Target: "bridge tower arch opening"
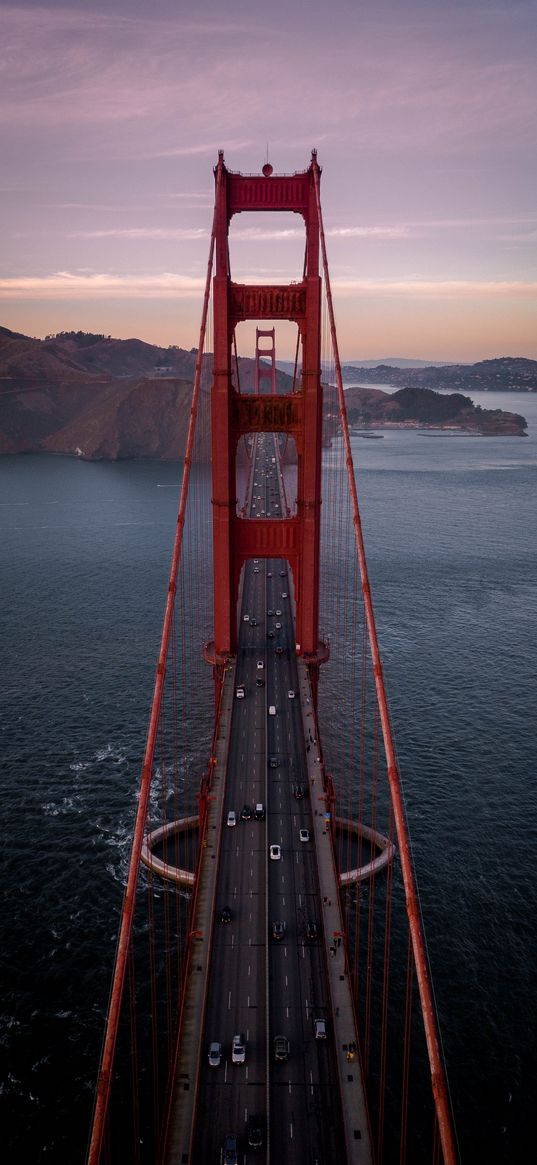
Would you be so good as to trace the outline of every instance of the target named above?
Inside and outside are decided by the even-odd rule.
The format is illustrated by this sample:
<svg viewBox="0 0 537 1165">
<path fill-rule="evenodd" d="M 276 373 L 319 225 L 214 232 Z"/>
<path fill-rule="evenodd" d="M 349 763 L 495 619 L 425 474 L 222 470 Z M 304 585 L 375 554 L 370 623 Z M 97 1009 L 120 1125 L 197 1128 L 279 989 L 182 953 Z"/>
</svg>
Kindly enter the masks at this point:
<svg viewBox="0 0 537 1165">
<path fill-rule="evenodd" d="M 320 233 L 315 184 L 320 172 L 314 150 L 308 170 L 290 175 L 274 175 L 268 166 L 261 175 L 244 175 L 228 171 L 221 151 L 215 171 L 215 273 L 213 281 L 214 329 L 214 366 L 211 403 L 213 540 L 214 552 L 214 645 L 211 657 L 217 678 L 228 657 L 237 651 L 237 602 L 241 569 L 246 560 L 257 556 L 286 558 L 292 564 L 295 587 L 297 650 L 309 664 L 315 689 L 319 665 L 327 654 L 319 639 L 319 607 L 322 430 Z M 235 283 L 232 279 L 229 258 L 229 225 L 234 214 L 250 212 L 293 212 L 304 218 L 306 253 L 303 277 L 295 283 L 272 285 Z M 279 432 L 294 439 L 297 450 L 297 514 L 268 522 L 260 518 L 245 518 L 236 512 L 236 454 L 241 436 L 264 431 Z M 233 337 L 238 324 L 247 320 L 290 321 L 298 326 L 302 358 L 300 383 L 292 393 L 263 392 L 258 374 L 254 394 L 241 394 L 233 384 Z M 265 329 L 256 330 L 256 365 L 259 372 L 259 338 Z M 269 365 L 275 386 L 274 336 Z"/>
</svg>

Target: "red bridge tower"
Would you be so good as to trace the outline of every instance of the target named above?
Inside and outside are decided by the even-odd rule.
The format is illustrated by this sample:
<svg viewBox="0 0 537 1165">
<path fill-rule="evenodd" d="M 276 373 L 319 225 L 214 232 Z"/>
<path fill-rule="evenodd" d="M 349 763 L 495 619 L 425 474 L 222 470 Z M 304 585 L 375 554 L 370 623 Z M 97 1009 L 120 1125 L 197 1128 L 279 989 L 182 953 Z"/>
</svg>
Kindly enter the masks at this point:
<svg viewBox="0 0 537 1165">
<path fill-rule="evenodd" d="M 321 501 L 322 395 L 320 372 L 320 325 L 319 224 L 314 175 L 320 173 L 314 151 L 309 170 L 291 175 L 273 175 L 271 165 L 264 165 L 262 176 L 244 175 L 227 171 L 221 151 L 215 172 L 216 184 L 216 270 L 213 286 L 214 318 L 214 378 L 212 392 L 212 460 L 214 567 L 215 584 L 214 615 L 215 639 L 208 657 L 218 670 L 237 647 L 237 596 L 242 565 L 250 558 L 276 557 L 288 559 L 294 576 L 297 650 L 310 665 L 315 690 L 319 664 L 328 657 L 324 645 L 319 643 L 319 564 Z M 285 285 L 247 285 L 233 282 L 230 275 L 228 239 L 231 217 L 243 211 L 291 211 L 304 217 L 306 232 L 306 262 L 303 280 Z M 236 451 L 241 435 L 263 432 L 283 433 L 295 440 L 298 463 L 296 516 L 280 518 L 245 518 L 237 515 L 236 488 Z M 240 394 L 232 381 L 232 344 L 235 325 L 246 320 L 290 320 L 298 325 L 302 352 L 302 377 L 297 390 L 287 394 Z"/>
</svg>

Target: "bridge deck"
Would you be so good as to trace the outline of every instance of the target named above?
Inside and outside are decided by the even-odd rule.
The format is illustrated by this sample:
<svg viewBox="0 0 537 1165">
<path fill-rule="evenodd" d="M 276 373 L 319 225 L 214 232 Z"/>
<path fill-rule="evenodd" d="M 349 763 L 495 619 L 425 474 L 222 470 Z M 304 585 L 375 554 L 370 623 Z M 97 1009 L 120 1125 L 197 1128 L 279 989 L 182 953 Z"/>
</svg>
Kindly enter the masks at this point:
<svg viewBox="0 0 537 1165">
<path fill-rule="evenodd" d="M 225 789 L 225 783 L 232 717 L 235 667 L 230 664 L 224 679 L 215 749 L 216 763 L 214 767 L 208 810 L 204 859 L 200 864 L 199 879 L 195 892 L 195 902 L 192 927 L 196 936 L 192 942 L 190 967 L 183 1002 L 180 1037 L 170 1109 L 170 1118 L 165 1160 L 166 1165 L 184 1165 L 192 1160 L 190 1149 L 195 1110 L 196 1092 L 201 1054 L 205 1004 L 211 957 L 213 911 L 216 892 Z"/>
<path fill-rule="evenodd" d="M 359 1058 L 349 1050 L 358 1045 L 343 934 L 339 887 L 330 827 L 326 825 L 323 774 L 309 673 L 295 651 L 292 575 L 285 560 L 270 559 L 246 565 L 241 596 L 238 663 L 226 672 L 217 746 L 218 758 L 209 809 L 208 843 L 204 852 L 195 906 L 191 963 L 182 1021 L 166 1165 L 219 1161 L 224 1137 L 235 1132 L 249 1161 L 248 1124 L 251 1114 L 260 1114 L 265 1133 L 263 1149 L 254 1151 L 256 1161 L 284 1160 L 299 1165 L 331 1160 L 356 1165 L 371 1165 L 372 1158 Z M 251 478 L 249 505 L 269 515 L 276 499 L 281 512 L 283 501 L 278 473 L 272 469 L 273 438 L 264 438 Z M 225 826 L 227 811 L 264 803 L 265 820 L 239 820 L 236 828 Z M 231 1041 L 238 1031 L 246 1035 L 246 1063 L 232 1063 Z M 291 1047 L 288 1061 L 275 1061 L 274 1036 L 285 1034 Z M 207 1065 L 208 1044 L 215 1039 L 223 1044 L 222 1063 L 216 1068 Z M 224 903 L 232 908 L 232 924 L 223 926 L 218 917 Z M 326 1039 L 315 1038 L 313 1019 L 326 1021 Z M 271 929 L 275 920 L 285 924 L 284 938 L 275 941 Z M 281 845 L 281 859 L 270 860 L 270 844 Z M 237 684 L 245 684 L 245 698 L 236 698 Z M 314 921 L 318 932 L 310 935 L 307 925 Z M 307 842 L 300 837 L 303 829 L 310 831 Z"/>
<path fill-rule="evenodd" d="M 310 738 L 318 739 L 312 702 L 308 670 L 303 661 L 298 659 L 298 668 L 304 737 L 310 748 L 306 755 L 312 807 L 320 897 L 320 909 L 327 961 L 327 972 L 331 1005 L 331 1030 L 336 1052 L 337 1069 L 344 1124 L 348 1165 L 369 1165 L 372 1161 L 366 1104 L 358 1052 L 358 1041 L 348 968 L 338 877 L 330 827 L 326 824 L 322 765 L 318 752 Z"/>
</svg>

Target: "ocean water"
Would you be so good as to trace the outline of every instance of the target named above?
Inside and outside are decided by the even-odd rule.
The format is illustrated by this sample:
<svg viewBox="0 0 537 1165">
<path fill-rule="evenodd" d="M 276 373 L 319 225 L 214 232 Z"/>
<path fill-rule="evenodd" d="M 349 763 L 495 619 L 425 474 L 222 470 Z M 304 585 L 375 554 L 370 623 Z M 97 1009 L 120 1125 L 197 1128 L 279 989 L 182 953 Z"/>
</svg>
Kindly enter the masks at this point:
<svg viewBox="0 0 537 1165">
<path fill-rule="evenodd" d="M 537 396 L 488 393 L 474 398 L 485 407 L 502 407 L 525 414 L 530 425 L 527 439 L 391 432 L 378 442 L 352 437 L 365 539 L 449 1077 L 463 1162 L 515 1163 L 526 1156 L 531 1137 L 537 1063 L 534 992 L 537 947 L 535 726 L 537 594 Z M 87 464 L 73 460 L 32 456 L 0 459 L 1 702 L 2 813 L 2 1141 L 11 1158 L 70 1165 L 84 1159 L 147 721 L 176 519 L 180 466 L 157 463 Z"/>
</svg>

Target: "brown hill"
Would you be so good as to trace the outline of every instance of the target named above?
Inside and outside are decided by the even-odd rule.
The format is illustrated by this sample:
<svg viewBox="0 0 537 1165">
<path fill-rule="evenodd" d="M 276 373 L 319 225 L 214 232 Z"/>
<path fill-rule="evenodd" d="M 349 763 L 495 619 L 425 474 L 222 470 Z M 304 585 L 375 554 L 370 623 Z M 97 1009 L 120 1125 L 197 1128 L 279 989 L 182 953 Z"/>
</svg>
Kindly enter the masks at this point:
<svg viewBox="0 0 537 1165">
<path fill-rule="evenodd" d="M 434 390 L 457 392 L 496 391 L 537 391 L 537 360 L 508 356 L 478 362 L 471 365 L 428 366 L 412 368 L 383 365 L 358 369 L 348 365 L 343 368 L 343 376 L 348 383 L 359 380 L 361 384 L 379 383 L 398 387 L 427 388 Z"/>
<path fill-rule="evenodd" d="M 142 378 L 135 382 L 115 383 L 110 392 L 91 404 L 88 408 L 42 442 L 42 450 L 49 453 L 78 456 L 88 460 L 114 460 L 148 458 L 167 460 L 176 460 L 182 457 L 185 448 L 193 386 L 191 382 L 174 378 Z M 209 459 L 208 432 L 201 434 L 200 454 L 205 461 Z"/>
<path fill-rule="evenodd" d="M 135 339 L 123 340 L 80 332 L 60 333 L 41 342 L 0 327 L 0 453 L 40 452 L 112 459 L 131 457 L 181 458 L 184 446 L 197 353 L 174 347 L 166 349 Z M 255 361 L 241 358 L 237 376 L 242 391 L 253 389 Z M 212 376 L 212 355 L 205 357 L 202 369 L 202 390 L 208 391 Z M 276 373 L 279 391 L 289 391 L 291 380 L 282 372 Z M 211 455 L 204 435 L 200 439 L 205 459 Z"/>
<path fill-rule="evenodd" d="M 524 435 L 528 424 L 523 416 L 502 410 L 485 410 L 461 393 L 442 394 L 426 388 L 406 387 L 392 394 L 376 389 L 355 386 L 348 389 L 345 395 L 349 422 L 365 428 L 374 427 L 422 427 L 463 431 L 491 435 Z"/>
</svg>

